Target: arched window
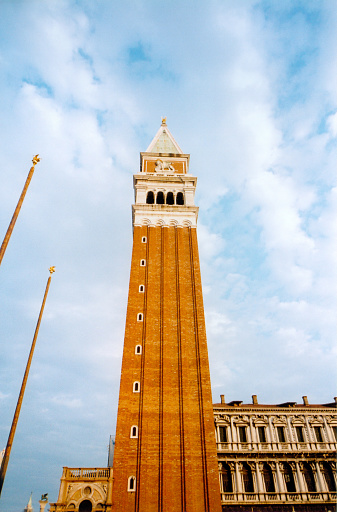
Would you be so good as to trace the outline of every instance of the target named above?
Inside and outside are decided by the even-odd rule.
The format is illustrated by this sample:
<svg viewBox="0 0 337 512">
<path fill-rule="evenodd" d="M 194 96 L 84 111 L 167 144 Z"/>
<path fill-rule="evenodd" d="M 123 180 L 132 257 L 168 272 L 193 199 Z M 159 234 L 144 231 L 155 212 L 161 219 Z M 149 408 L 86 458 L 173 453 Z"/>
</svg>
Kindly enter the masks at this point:
<svg viewBox="0 0 337 512">
<path fill-rule="evenodd" d="M 138 438 L 138 426 L 133 425 L 131 428 L 130 434 L 130 438 Z"/>
<path fill-rule="evenodd" d="M 253 482 L 252 473 L 250 466 L 245 462 L 243 464 L 242 472 L 244 487 L 245 492 L 249 493 L 254 492 L 254 486 Z"/>
<path fill-rule="evenodd" d="M 157 194 L 156 203 L 159 204 L 164 204 L 164 195 L 162 191 L 159 191 Z"/>
<path fill-rule="evenodd" d="M 228 493 L 232 493 L 233 491 L 232 477 L 230 468 L 227 463 L 222 463 L 222 469 L 221 469 L 223 488 L 223 492 Z"/>
<path fill-rule="evenodd" d="M 166 204 L 171 205 L 175 204 L 174 203 L 174 197 L 172 192 L 168 192 L 166 198 Z"/>
<path fill-rule="evenodd" d="M 305 462 L 303 464 L 303 473 L 307 488 L 308 492 L 316 492 L 316 486 L 314 477 L 313 472 L 309 464 Z"/>
<path fill-rule="evenodd" d="M 140 345 L 136 345 L 135 350 L 135 354 L 141 354 L 142 352 L 142 346 Z"/>
<path fill-rule="evenodd" d="M 284 478 L 287 490 L 287 492 L 296 492 L 295 484 L 294 480 L 293 473 L 289 464 L 285 463 L 284 464 Z"/>
<path fill-rule="evenodd" d="M 146 266 L 146 261 L 147 260 L 144 259 L 140 260 L 140 266 Z"/>
<path fill-rule="evenodd" d="M 176 197 L 176 204 L 179 205 L 184 205 L 184 196 L 182 192 L 178 192 L 178 193 Z"/>
<path fill-rule="evenodd" d="M 325 461 L 324 460 L 323 465 L 321 470 L 325 480 L 327 486 L 329 491 L 336 492 L 336 485 L 332 469 L 330 465 Z"/>
<path fill-rule="evenodd" d="M 145 288 L 144 285 L 140 285 L 139 288 L 139 292 L 142 292 L 140 293 L 144 292 Z"/>
<path fill-rule="evenodd" d="M 142 313 L 138 313 L 137 317 L 137 321 L 143 321 L 143 314 Z"/>
<path fill-rule="evenodd" d="M 149 191 L 147 194 L 146 201 L 147 204 L 154 204 L 154 195 L 153 191 Z"/>
<path fill-rule="evenodd" d="M 133 383 L 133 392 L 135 393 L 139 393 L 140 391 L 140 382 L 137 381 Z"/>
<path fill-rule="evenodd" d="M 265 485 L 265 489 L 267 493 L 271 493 L 275 492 L 275 487 L 274 483 L 273 474 L 270 466 L 266 463 L 263 464 L 263 469 L 262 471 Z"/>
<path fill-rule="evenodd" d="M 128 479 L 128 492 L 135 492 L 136 488 L 136 478 L 134 476 L 130 476 Z"/>
<path fill-rule="evenodd" d="M 92 510 L 92 504 L 90 500 L 84 500 L 80 503 L 79 508 L 79 512 L 91 512 Z"/>
</svg>

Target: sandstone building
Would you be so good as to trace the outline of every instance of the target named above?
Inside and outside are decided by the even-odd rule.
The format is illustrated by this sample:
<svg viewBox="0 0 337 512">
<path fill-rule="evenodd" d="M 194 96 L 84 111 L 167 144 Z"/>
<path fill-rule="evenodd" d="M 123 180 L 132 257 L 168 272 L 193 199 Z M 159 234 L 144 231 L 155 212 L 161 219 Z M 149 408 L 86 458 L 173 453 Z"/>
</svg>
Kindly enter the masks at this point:
<svg viewBox="0 0 337 512">
<path fill-rule="evenodd" d="M 113 467 L 103 468 L 64 468 L 57 503 L 51 504 L 50 512 L 103 510 L 115 512 L 220 512 L 222 504 L 224 510 L 272 510 L 292 510 L 296 507 L 320 504 L 321 508 L 301 508 L 301 510 L 331 510 L 321 507 L 333 503 L 336 489 L 333 460 L 337 419 L 331 404 L 320 406 L 285 404 L 275 406 L 245 405 L 239 402 L 212 404 L 196 229 L 198 209 L 193 202 L 197 179 L 189 171 L 189 155 L 182 152 L 164 121 L 146 152 L 141 153 L 140 171 L 134 175 L 135 203 L 133 207 L 133 247 Z M 320 431 L 322 442 L 315 436 Z"/>
</svg>

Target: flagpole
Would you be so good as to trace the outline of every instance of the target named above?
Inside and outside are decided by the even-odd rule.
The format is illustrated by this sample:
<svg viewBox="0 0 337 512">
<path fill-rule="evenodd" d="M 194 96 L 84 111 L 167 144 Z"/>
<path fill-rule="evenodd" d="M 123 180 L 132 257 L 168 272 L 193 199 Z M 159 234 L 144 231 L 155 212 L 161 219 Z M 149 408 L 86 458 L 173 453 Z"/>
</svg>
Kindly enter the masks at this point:
<svg viewBox="0 0 337 512">
<path fill-rule="evenodd" d="M 45 305 L 50 285 L 52 272 L 55 272 L 55 267 L 51 266 L 49 270 L 50 274 L 47 283 L 42 304 L 31 347 L 25 371 L 16 407 L 10 431 L 5 451 L 0 470 L 0 497 L 4 481 L 9 460 L 11 450 L 14 438 L 16 428 L 18 421 L 22 403 L 27 382 L 34 351 L 39 330 Z"/>
<path fill-rule="evenodd" d="M 24 199 L 35 169 L 35 165 L 40 161 L 39 155 L 38 154 L 34 156 L 32 161 L 33 163 L 32 167 L 31 167 L 28 175 L 23 189 L 15 210 L 2 244 L 0 250 L 0 266 L 4 255 L 10 238 L 16 222 L 18 216 Z"/>
</svg>

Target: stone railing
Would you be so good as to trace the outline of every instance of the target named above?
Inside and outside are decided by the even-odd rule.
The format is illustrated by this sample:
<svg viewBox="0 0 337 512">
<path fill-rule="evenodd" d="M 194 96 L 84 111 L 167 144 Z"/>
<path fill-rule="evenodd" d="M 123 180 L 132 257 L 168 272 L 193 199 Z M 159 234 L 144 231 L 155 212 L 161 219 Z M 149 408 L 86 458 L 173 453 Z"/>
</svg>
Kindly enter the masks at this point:
<svg viewBox="0 0 337 512">
<path fill-rule="evenodd" d="M 270 501 L 284 503 L 285 501 L 290 502 L 330 502 L 337 503 L 337 492 L 311 492 L 279 493 L 239 493 L 235 492 L 231 493 L 225 492 L 221 492 L 221 499 L 222 503 L 235 502 L 265 502 Z"/>
<path fill-rule="evenodd" d="M 244 443 L 236 442 L 228 442 L 224 443 L 218 442 L 217 447 L 218 452 L 225 452 L 230 451 L 234 452 L 239 451 L 258 451 L 262 452 L 269 451 L 281 451 L 288 450 L 296 452 L 317 451 L 329 450 L 334 451 L 337 449 L 337 443 L 330 443 L 326 442 L 322 443 L 312 442 L 303 443 L 293 442 L 267 442 L 263 443 L 249 442 Z"/>
<path fill-rule="evenodd" d="M 79 480 L 88 479 L 92 480 L 99 479 L 106 479 L 110 477 L 111 468 L 69 468 L 65 467 L 63 473 L 63 477 L 70 479 Z"/>
</svg>

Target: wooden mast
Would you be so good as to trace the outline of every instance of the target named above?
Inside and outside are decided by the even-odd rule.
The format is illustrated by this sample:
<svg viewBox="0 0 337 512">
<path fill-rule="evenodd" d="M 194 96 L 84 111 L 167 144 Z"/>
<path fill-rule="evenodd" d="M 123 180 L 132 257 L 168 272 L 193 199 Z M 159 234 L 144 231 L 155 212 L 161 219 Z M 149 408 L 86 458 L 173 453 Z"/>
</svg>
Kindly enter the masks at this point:
<svg viewBox="0 0 337 512">
<path fill-rule="evenodd" d="M 0 470 L 0 497 L 4 481 L 9 460 L 11 450 L 18 421 L 22 403 L 27 382 L 34 351 L 39 330 L 45 305 L 50 285 L 52 272 L 55 272 L 55 268 L 53 265 L 49 270 L 50 274 L 47 283 L 42 304 L 31 347 L 25 371 L 16 407 L 10 431 L 5 451 Z"/>
<path fill-rule="evenodd" d="M 2 261 L 2 260 L 17 219 L 24 199 L 35 169 L 35 165 L 40 161 L 39 155 L 38 154 L 33 157 L 32 163 L 33 161 L 33 166 L 31 167 L 28 175 L 22 192 L 7 231 L 0 249 L 0 266 Z"/>
</svg>

